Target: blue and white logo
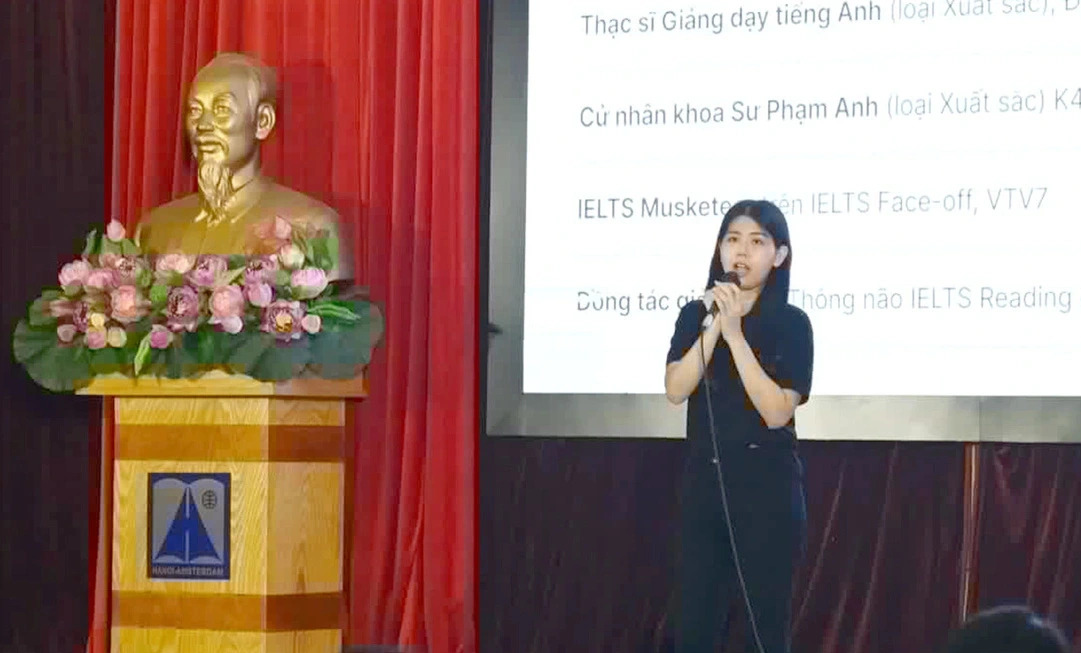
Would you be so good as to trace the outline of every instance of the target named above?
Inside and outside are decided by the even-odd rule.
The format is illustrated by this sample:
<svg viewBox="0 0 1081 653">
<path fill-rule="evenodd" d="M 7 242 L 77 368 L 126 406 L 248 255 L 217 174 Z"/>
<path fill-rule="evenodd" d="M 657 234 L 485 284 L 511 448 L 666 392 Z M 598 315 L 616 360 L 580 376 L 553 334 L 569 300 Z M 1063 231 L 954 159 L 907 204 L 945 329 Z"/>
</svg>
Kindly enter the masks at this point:
<svg viewBox="0 0 1081 653">
<path fill-rule="evenodd" d="M 215 580 L 228 580 L 230 572 L 230 473 L 149 473 L 148 530 L 148 576 L 153 579 Z"/>
</svg>

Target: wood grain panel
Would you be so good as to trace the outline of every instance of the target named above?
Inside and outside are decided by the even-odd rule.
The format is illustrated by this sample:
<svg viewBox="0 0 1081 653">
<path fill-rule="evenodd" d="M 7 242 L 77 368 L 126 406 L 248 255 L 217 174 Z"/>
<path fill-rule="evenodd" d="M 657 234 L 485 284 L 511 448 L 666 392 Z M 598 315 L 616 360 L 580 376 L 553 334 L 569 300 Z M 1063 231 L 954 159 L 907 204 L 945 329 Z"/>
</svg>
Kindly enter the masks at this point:
<svg viewBox="0 0 1081 653">
<path fill-rule="evenodd" d="M 268 634 L 263 632 L 230 632 L 203 630 L 179 630 L 168 628 L 142 629 L 144 628 L 115 627 L 111 628 L 111 653 L 193 653 L 197 651 L 211 653 L 263 653 L 268 651 L 267 644 Z M 321 653 L 341 649 L 324 649 Z"/>
<path fill-rule="evenodd" d="M 266 590 L 268 463 L 228 463 L 153 461 L 118 461 L 114 465 L 113 566 L 113 590 L 153 592 L 264 594 Z M 230 520 L 231 542 L 231 578 L 227 581 L 169 581 L 149 579 L 147 573 L 147 512 L 148 476 L 150 472 L 195 473 L 231 473 L 231 511 Z"/>
<path fill-rule="evenodd" d="M 148 461 L 116 461 L 114 467 L 113 586 L 115 590 L 247 594 L 341 591 L 342 585 L 343 493 L 344 469 L 342 463 L 231 463 Z M 231 473 L 231 578 L 227 581 L 162 581 L 147 577 L 147 518 L 148 474 L 152 472 L 205 473 Z"/>
<path fill-rule="evenodd" d="M 289 594 L 297 592 L 336 592 L 342 590 L 343 486 L 344 465 L 338 464 L 271 463 L 270 468 L 268 502 L 268 552 L 266 593 L 271 594 Z"/>
<path fill-rule="evenodd" d="M 267 460 L 278 462 L 342 462 L 352 454 L 352 440 L 346 426 L 317 426 L 273 425 L 268 428 Z"/>
<path fill-rule="evenodd" d="M 308 630 L 291 633 L 270 633 L 266 634 L 267 648 L 266 653 L 339 653 L 342 649 L 342 630 Z"/>
<path fill-rule="evenodd" d="M 112 628 L 112 653 L 328 653 L 338 653 L 341 649 L 341 630 L 319 630 L 290 633 L 234 632 L 201 630 L 146 629 L 134 628 Z"/>
<path fill-rule="evenodd" d="M 198 425 L 248 425 L 263 426 L 270 423 L 270 399 L 263 397 L 196 398 L 182 397 L 124 397 L 117 400 L 116 420 L 118 425 L 146 424 L 191 426 Z"/>
<path fill-rule="evenodd" d="M 116 458 L 124 460 L 227 461 L 264 461 L 267 456 L 268 427 L 263 425 L 187 425 L 165 424 L 119 424 L 117 428 L 116 449 Z"/>
<path fill-rule="evenodd" d="M 339 629 L 341 625 L 343 595 L 339 592 L 280 595 L 273 596 L 241 595 L 167 594 L 154 592 L 113 592 L 113 623 L 116 627 L 171 628 L 194 630 L 256 631 L 274 632 L 331 629 Z"/>
<path fill-rule="evenodd" d="M 344 402 L 340 400 L 294 399 L 273 398 L 268 400 L 270 409 L 270 424 L 279 425 L 307 425 L 330 426 L 343 426 L 345 422 L 345 413 Z"/>
<path fill-rule="evenodd" d="M 307 399 L 286 399 L 262 397 L 124 397 L 117 399 L 116 421 L 121 425 L 149 424 L 190 426 L 195 425 L 269 425 L 344 426 L 344 402 L 337 400 Z"/>
<path fill-rule="evenodd" d="M 90 379 L 77 390 L 77 394 L 120 397 L 129 396 L 214 396 L 225 397 L 248 396 L 292 396 L 299 397 L 364 398 L 369 394 L 369 384 L 366 376 L 359 376 L 352 379 L 334 380 L 311 377 L 292 379 L 277 383 L 263 382 L 244 375 L 234 375 L 221 370 L 209 370 L 195 379 L 170 379 L 155 377 L 141 377 L 137 379 L 119 374 L 100 375 Z"/>
<path fill-rule="evenodd" d="M 125 397 L 115 399 L 116 458 L 113 467 L 113 529 L 112 566 L 114 651 L 340 651 L 343 579 L 345 467 L 352 455 L 352 439 L 346 431 L 347 402 L 337 399 L 283 399 L 271 397 Z M 148 474 L 159 473 L 230 473 L 230 580 L 203 580 L 152 580 L 148 578 Z"/>
<path fill-rule="evenodd" d="M 156 460 L 246 462 L 278 461 L 289 462 L 325 462 L 342 460 L 345 455 L 346 434 L 341 426 L 282 425 L 263 426 L 251 425 L 197 425 L 193 426 L 142 424 L 122 424 L 117 427 L 116 458 L 130 460 Z"/>
</svg>

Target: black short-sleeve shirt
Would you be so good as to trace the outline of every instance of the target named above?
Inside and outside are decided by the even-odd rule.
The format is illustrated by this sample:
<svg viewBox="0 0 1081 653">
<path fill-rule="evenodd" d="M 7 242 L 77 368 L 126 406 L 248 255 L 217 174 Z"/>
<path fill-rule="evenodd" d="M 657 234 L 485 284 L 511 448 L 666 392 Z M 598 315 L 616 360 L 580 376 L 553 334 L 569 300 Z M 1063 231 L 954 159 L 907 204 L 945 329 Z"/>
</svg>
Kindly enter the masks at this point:
<svg viewBox="0 0 1081 653">
<path fill-rule="evenodd" d="M 743 318 L 742 328 L 749 345 L 766 373 L 781 387 L 799 392 L 801 404 L 807 400 L 811 390 L 813 366 L 813 334 L 810 320 L 802 310 L 788 303 L 774 308 L 754 312 Z M 708 369 L 717 437 L 719 442 L 742 442 L 795 447 L 796 435 L 794 419 L 781 429 L 769 430 L 753 405 L 740 379 L 726 342 L 720 338 Z M 685 305 L 679 312 L 667 357 L 667 363 L 679 361 L 697 342 L 706 312 L 704 304 L 696 300 Z M 692 447 L 711 447 L 704 383 L 700 382 L 688 399 L 687 420 L 687 438 Z"/>
</svg>

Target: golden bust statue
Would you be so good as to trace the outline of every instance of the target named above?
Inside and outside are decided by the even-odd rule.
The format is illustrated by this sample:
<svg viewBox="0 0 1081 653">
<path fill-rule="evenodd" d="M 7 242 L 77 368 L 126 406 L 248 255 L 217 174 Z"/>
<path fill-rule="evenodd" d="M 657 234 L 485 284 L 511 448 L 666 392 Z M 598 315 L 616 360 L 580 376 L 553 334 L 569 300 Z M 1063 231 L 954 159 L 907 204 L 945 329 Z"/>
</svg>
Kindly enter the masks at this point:
<svg viewBox="0 0 1081 653">
<path fill-rule="evenodd" d="M 276 123 L 275 107 L 277 87 L 274 71 L 248 56 L 235 53 L 222 53 L 197 72 L 189 91 L 184 112 L 184 125 L 197 165 L 199 191 L 152 209 L 141 221 L 143 247 L 152 254 L 180 253 L 193 254 L 256 255 L 273 254 L 278 243 L 267 236 L 276 217 L 280 216 L 295 225 L 309 225 L 339 233 L 340 218 L 332 208 L 311 197 L 281 185 L 261 174 L 260 143 L 269 136 Z M 338 268 L 331 272 L 330 279 L 352 278 L 352 257 L 349 234 L 339 236 Z"/>
</svg>

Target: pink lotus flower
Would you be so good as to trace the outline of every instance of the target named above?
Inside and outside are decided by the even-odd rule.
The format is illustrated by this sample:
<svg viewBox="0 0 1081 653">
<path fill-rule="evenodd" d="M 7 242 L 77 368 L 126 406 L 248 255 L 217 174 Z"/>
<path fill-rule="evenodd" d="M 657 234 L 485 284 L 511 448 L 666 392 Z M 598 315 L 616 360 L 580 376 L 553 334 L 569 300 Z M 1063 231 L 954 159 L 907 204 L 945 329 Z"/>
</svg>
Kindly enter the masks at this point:
<svg viewBox="0 0 1081 653">
<path fill-rule="evenodd" d="M 245 284 L 272 283 L 279 268 L 278 258 L 269 256 L 259 256 L 251 259 L 245 269 L 244 274 Z"/>
<path fill-rule="evenodd" d="M 141 271 L 147 269 L 145 261 L 139 258 L 132 256 L 117 256 L 110 259 L 105 266 L 113 271 L 115 283 L 119 286 L 128 285 L 134 285 Z"/>
<path fill-rule="evenodd" d="M 298 268 L 304 263 L 305 257 L 304 252 L 299 249 L 295 244 L 290 243 L 282 247 L 278 253 L 278 258 L 282 266 L 287 269 L 293 269 Z"/>
<path fill-rule="evenodd" d="M 81 301 L 76 303 L 71 317 L 73 324 L 79 332 L 85 332 L 89 325 L 90 306 L 87 302 Z"/>
<path fill-rule="evenodd" d="M 310 267 L 299 270 L 293 272 L 291 276 L 291 285 L 293 286 L 296 296 L 301 299 L 308 299 L 316 297 L 327 287 L 328 282 L 325 270 Z"/>
<path fill-rule="evenodd" d="M 246 285 L 244 289 L 244 293 L 248 301 L 254 306 L 262 308 L 268 306 L 273 299 L 273 291 L 270 285 L 266 283 L 255 283 L 250 285 Z"/>
<path fill-rule="evenodd" d="M 101 254 L 99 258 L 99 264 L 101 268 L 113 269 L 116 265 L 116 261 L 123 257 L 119 254 L 110 252 Z"/>
<path fill-rule="evenodd" d="M 181 286 L 170 289 L 167 298 L 165 310 L 166 324 L 173 331 L 187 330 L 194 331 L 196 327 L 199 315 L 199 299 L 197 291 L 189 286 Z"/>
<path fill-rule="evenodd" d="M 149 343 L 152 348 L 157 349 L 165 349 L 173 342 L 173 333 L 165 326 L 156 324 L 152 326 L 151 330 Z"/>
<path fill-rule="evenodd" d="M 239 317 L 229 317 L 220 319 L 214 318 L 210 320 L 210 324 L 219 324 L 224 332 L 231 334 L 236 334 L 243 330 L 243 320 Z"/>
<path fill-rule="evenodd" d="M 106 228 L 106 237 L 110 240 L 116 242 L 122 241 L 126 236 L 126 231 L 124 225 L 117 220 L 113 219 L 108 224 Z"/>
<path fill-rule="evenodd" d="M 304 331 L 310 334 L 318 333 L 321 329 L 321 318 L 319 315 L 307 314 L 301 319 L 301 326 Z"/>
<path fill-rule="evenodd" d="M 242 316 L 245 306 L 244 296 L 240 287 L 233 285 L 228 285 L 217 288 L 210 297 L 210 308 L 212 316 L 208 323 L 221 325 L 224 331 L 234 334 L 242 330 L 243 326 Z"/>
<path fill-rule="evenodd" d="M 92 328 L 86 332 L 86 343 L 87 347 L 93 350 L 98 350 L 107 346 L 107 333 L 105 329 L 99 328 Z"/>
<path fill-rule="evenodd" d="M 65 287 L 83 284 L 93 269 L 91 265 L 86 261 L 81 259 L 65 264 L 62 268 L 59 274 L 59 281 L 61 286 Z"/>
<path fill-rule="evenodd" d="M 220 287 L 213 292 L 210 299 L 210 309 L 213 316 L 220 318 L 240 316 L 243 312 L 244 308 L 244 299 L 242 291 L 239 286 L 233 285 L 229 285 Z"/>
<path fill-rule="evenodd" d="M 214 255 L 201 255 L 198 258 L 194 267 L 187 275 L 189 281 L 194 285 L 201 288 L 210 288 L 217 284 L 218 277 L 227 270 L 227 260 L 224 256 Z"/>
<path fill-rule="evenodd" d="M 116 279 L 115 272 L 110 269 L 97 268 L 91 271 L 84 282 L 84 286 L 89 290 L 102 292 L 110 290 L 116 286 Z"/>
<path fill-rule="evenodd" d="M 264 310 L 261 330 L 273 334 L 277 339 L 285 341 L 301 338 L 301 323 L 305 312 L 298 301 L 276 300 Z"/>
<path fill-rule="evenodd" d="M 185 274 L 189 272 L 194 265 L 195 261 L 193 257 L 184 254 L 176 253 L 162 255 L 156 260 L 155 267 L 156 272 L 164 274 L 170 273 Z"/>
<path fill-rule="evenodd" d="M 131 285 L 123 285 L 112 291 L 110 296 L 111 304 L 111 317 L 117 321 L 126 324 L 133 323 L 145 315 L 145 300 L 141 298 L 136 287 Z"/>
<path fill-rule="evenodd" d="M 57 336 L 59 341 L 66 344 L 71 343 L 78 332 L 77 328 L 72 324 L 65 324 L 57 327 Z"/>
</svg>

